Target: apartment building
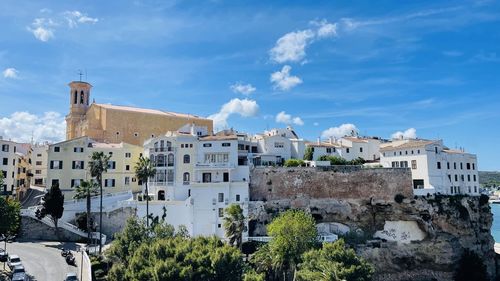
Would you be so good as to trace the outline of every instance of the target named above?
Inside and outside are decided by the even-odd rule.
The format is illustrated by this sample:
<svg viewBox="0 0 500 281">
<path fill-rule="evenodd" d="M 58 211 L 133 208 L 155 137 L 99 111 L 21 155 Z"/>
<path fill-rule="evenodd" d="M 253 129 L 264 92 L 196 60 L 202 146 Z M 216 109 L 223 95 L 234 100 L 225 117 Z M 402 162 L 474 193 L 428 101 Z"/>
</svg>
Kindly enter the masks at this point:
<svg viewBox="0 0 500 281">
<path fill-rule="evenodd" d="M 443 140 L 428 140 L 415 139 L 411 140 L 397 140 L 381 145 L 380 151 L 381 155 L 380 162 L 384 167 L 403 168 L 411 168 L 414 191 L 416 195 L 423 195 L 435 193 L 452 195 L 459 194 L 479 195 L 479 184 L 476 155 L 465 152 L 461 150 L 453 150 L 443 145 Z"/>
<path fill-rule="evenodd" d="M 32 146 L 31 158 L 32 172 L 33 175 L 31 183 L 33 185 L 41 187 L 45 187 L 47 180 L 47 166 L 49 144 L 36 144 Z"/>
<path fill-rule="evenodd" d="M 359 158 L 362 158 L 367 161 L 377 161 L 379 158 L 379 149 L 381 142 L 380 138 L 367 137 L 352 136 L 348 137 L 343 137 L 337 140 L 337 142 L 343 149 L 342 157 L 348 161 Z"/>
<path fill-rule="evenodd" d="M 82 137 L 49 145 L 47 158 L 48 168 L 46 184 L 47 188 L 57 183 L 61 189 L 65 194 L 67 200 L 72 198 L 75 188 L 84 180 L 90 180 L 91 176 L 89 172 L 89 163 L 91 156 L 94 152 L 102 152 L 107 155 L 111 156 L 108 166 L 108 170 L 103 175 L 103 185 L 104 193 L 107 193 L 132 190 L 133 191 L 141 191 L 140 187 L 135 176 L 134 167 L 143 151 L 142 147 L 124 143 L 113 144 L 97 142 L 88 137 Z"/>
<path fill-rule="evenodd" d="M 251 142 L 255 144 L 257 148 L 255 153 L 252 154 L 252 161 L 255 166 L 282 165 L 287 159 L 303 159 L 305 148 L 305 143 L 303 139 L 300 139 L 292 127 L 288 126 L 289 127 L 269 130 L 264 132 L 263 134 L 257 134 L 251 138 Z"/>
<path fill-rule="evenodd" d="M 31 152 L 30 145 L 25 143 L 19 143 L 8 140 L 3 140 L 0 136 L 0 170 L 3 174 L 4 180 L 4 185 L 0 187 L 0 193 L 4 195 L 15 195 L 17 190 L 20 188 L 29 186 L 29 179 L 31 175 L 29 167 L 30 162 L 29 158 Z"/>
<path fill-rule="evenodd" d="M 152 213 L 159 216 L 164 207 L 167 211 L 167 221 L 175 226 L 184 225 L 193 236 L 199 235 L 224 237 L 223 221 L 225 208 L 232 204 L 241 204 L 245 214 L 248 212 L 249 184 L 249 173 L 248 150 L 248 141 L 242 136 L 230 131 L 224 131 L 214 135 L 200 137 L 198 132 L 169 132 L 165 135 L 148 140 L 144 147 L 144 153 L 150 157 L 156 169 L 156 174 L 148 181 L 149 193 L 152 199 Z"/>
<path fill-rule="evenodd" d="M 313 153 L 312 161 L 316 161 L 322 156 L 333 156 L 342 157 L 343 155 L 343 147 L 332 139 L 331 139 L 327 142 L 323 142 L 318 139 L 316 142 L 309 142 L 305 143 L 306 148 L 311 148 Z"/>
</svg>

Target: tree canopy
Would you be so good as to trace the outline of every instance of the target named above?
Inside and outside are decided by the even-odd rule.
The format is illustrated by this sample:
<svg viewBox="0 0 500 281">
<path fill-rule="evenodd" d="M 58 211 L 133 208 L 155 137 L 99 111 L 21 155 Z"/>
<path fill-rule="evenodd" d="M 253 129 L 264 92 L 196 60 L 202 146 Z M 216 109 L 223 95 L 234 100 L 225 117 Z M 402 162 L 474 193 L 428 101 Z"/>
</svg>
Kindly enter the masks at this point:
<svg viewBox="0 0 500 281">
<path fill-rule="evenodd" d="M 0 196 L 0 235 L 7 235 L 16 233 L 18 231 L 20 223 L 20 203 L 12 198 L 9 197 L 7 198 Z"/>
<path fill-rule="evenodd" d="M 297 159 L 289 159 L 285 161 L 284 166 L 287 167 L 301 167 L 305 166 L 305 162 L 303 160 Z"/>
<path fill-rule="evenodd" d="M 313 160 L 314 151 L 312 147 L 308 146 L 305 150 L 304 155 L 304 160 L 311 161 Z"/>
<path fill-rule="evenodd" d="M 225 215 L 224 219 L 223 224 L 225 231 L 226 236 L 229 240 L 229 244 L 240 248 L 242 244 L 243 233 L 246 229 L 245 222 L 245 218 L 243 214 L 243 209 L 239 206 L 241 205 L 233 204 L 225 209 Z"/>
<path fill-rule="evenodd" d="M 62 217 L 64 209 L 64 196 L 61 191 L 58 184 L 56 182 L 50 189 L 43 197 L 44 201 L 42 205 L 42 208 L 37 211 L 37 217 L 40 219 L 48 215 L 53 222 L 57 229 L 58 220 Z"/>
</svg>

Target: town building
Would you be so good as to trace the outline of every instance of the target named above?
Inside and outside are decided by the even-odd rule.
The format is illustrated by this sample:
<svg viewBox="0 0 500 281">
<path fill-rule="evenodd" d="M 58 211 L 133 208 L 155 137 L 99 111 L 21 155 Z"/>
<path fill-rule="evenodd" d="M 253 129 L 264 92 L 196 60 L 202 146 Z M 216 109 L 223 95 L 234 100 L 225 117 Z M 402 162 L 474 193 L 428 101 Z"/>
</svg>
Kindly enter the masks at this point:
<svg viewBox="0 0 500 281">
<path fill-rule="evenodd" d="M 335 142 L 333 138 L 326 142 L 322 141 L 319 139 L 315 142 L 309 142 L 305 143 L 306 148 L 310 148 L 312 150 L 313 154 L 312 161 L 316 161 L 322 156 L 332 156 L 343 157 L 343 147 L 339 144 Z"/>
<path fill-rule="evenodd" d="M 252 137 L 250 141 L 256 145 L 252 145 L 252 163 L 256 166 L 282 165 L 287 159 L 303 159 L 305 148 L 305 144 L 304 140 L 299 138 L 297 134 L 289 125 L 287 128 L 279 128 L 266 131 L 262 134 L 258 134 Z M 256 152 L 254 148 L 254 147 L 256 147 Z"/>
<path fill-rule="evenodd" d="M 413 139 L 409 140 L 394 140 L 388 143 L 382 144 L 380 150 L 380 162 L 383 167 L 402 168 L 411 168 L 414 192 L 417 195 L 423 195 L 436 193 L 449 195 L 460 194 L 479 195 L 479 182 L 477 166 L 477 159 L 476 155 L 465 152 L 462 150 L 453 150 L 443 145 L 442 140 L 434 140 Z"/>
<path fill-rule="evenodd" d="M 144 152 L 152 160 L 157 174 L 148 181 L 148 193 L 152 199 L 150 212 L 157 216 L 161 216 L 163 210 L 167 210 L 167 221 L 174 226 L 184 225 L 191 235 L 196 236 L 200 235 L 224 237 L 223 221 L 225 208 L 232 204 L 240 204 L 246 216 L 248 211 L 249 185 L 249 167 L 248 156 L 241 153 L 246 151 L 247 141 L 232 131 L 223 131 L 216 135 L 200 136 L 204 131 L 194 128 L 189 132 L 169 132 L 164 135 L 150 139 L 145 143 Z"/>
<path fill-rule="evenodd" d="M 378 161 L 380 152 L 379 151 L 380 144 L 382 143 L 380 139 L 376 137 L 345 136 L 337 140 L 337 143 L 344 148 L 343 151 L 342 157 L 348 161 L 353 160 L 358 158 L 362 158 L 366 161 Z"/>
<path fill-rule="evenodd" d="M 75 188 L 84 180 L 90 180 L 89 163 L 91 156 L 94 152 L 102 152 L 106 155 L 111 155 L 107 170 L 103 175 L 103 193 L 110 193 L 131 190 L 137 192 L 141 190 L 140 186 L 135 176 L 135 172 L 134 168 L 143 151 L 142 147 L 124 143 L 115 144 L 98 142 L 88 137 L 81 137 L 74 139 L 65 141 L 49 145 L 47 162 L 48 166 L 46 185 L 49 189 L 53 184 L 58 184 L 61 189 L 65 194 L 66 199 L 71 199 L 74 194 Z"/>
<path fill-rule="evenodd" d="M 47 180 L 47 165 L 49 144 L 36 144 L 32 146 L 31 161 L 32 168 L 31 168 L 33 175 L 31 184 L 40 187 L 45 187 Z"/>
<path fill-rule="evenodd" d="M 0 192 L 5 195 L 16 195 L 16 194 L 20 188 L 25 188 L 29 187 L 30 177 L 31 177 L 30 164 L 31 149 L 29 144 L 16 142 L 8 140 L 4 140 L 0 136 L 0 170 L 3 174 L 4 180 L 4 185 L 0 188 Z"/>
<path fill-rule="evenodd" d="M 70 100 L 70 111 L 66 118 L 66 139 L 69 140 L 84 136 L 86 136 L 98 142 L 107 143 L 127 143 L 135 145 L 142 146 L 145 141 L 153 137 L 163 135 L 168 131 L 176 131 L 184 125 L 193 123 L 200 126 L 206 127 L 205 135 L 212 133 L 213 127 L 213 121 L 199 116 L 165 111 L 107 104 L 90 103 L 91 90 L 92 85 L 86 82 L 80 81 L 74 81 L 69 83 L 70 89 L 69 102 Z"/>
</svg>

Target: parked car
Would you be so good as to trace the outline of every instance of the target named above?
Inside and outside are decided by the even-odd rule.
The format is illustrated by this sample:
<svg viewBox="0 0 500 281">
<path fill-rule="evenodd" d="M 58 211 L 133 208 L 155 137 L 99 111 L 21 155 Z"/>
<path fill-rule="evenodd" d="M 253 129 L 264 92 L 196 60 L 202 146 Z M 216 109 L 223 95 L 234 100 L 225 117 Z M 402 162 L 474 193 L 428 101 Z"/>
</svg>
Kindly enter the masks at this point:
<svg viewBox="0 0 500 281">
<path fill-rule="evenodd" d="M 13 270 L 15 266 L 18 266 L 22 265 L 20 257 L 16 255 L 10 255 L 8 258 L 7 264 L 11 270 Z"/>
<path fill-rule="evenodd" d="M 13 274 L 11 281 L 24 281 L 28 280 L 28 278 L 26 274 L 24 273 L 17 273 Z"/>
<path fill-rule="evenodd" d="M 78 281 L 77 274 L 75 273 L 67 273 L 66 278 L 62 281 Z"/>
<path fill-rule="evenodd" d="M 26 273 L 25 270 L 25 269 L 23 265 L 18 265 L 16 266 L 12 269 L 11 274 L 14 274 L 12 275 L 19 273 Z"/>
<path fill-rule="evenodd" d="M 8 259 L 8 254 L 4 249 L 0 249 L 0 262 L 6 262 Z"/>
</svg>

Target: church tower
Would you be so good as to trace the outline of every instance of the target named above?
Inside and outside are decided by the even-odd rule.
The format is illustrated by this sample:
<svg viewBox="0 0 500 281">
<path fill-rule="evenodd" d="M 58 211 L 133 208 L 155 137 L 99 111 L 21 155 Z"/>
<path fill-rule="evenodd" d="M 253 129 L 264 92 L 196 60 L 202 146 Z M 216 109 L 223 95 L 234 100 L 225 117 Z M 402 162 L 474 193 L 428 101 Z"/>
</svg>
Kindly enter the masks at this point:
<svg viewBox="0 0 500 281">
<path fill-rule="evenodd" d="M 81 130 L 80 125 L 81 121 L 85 120 L 88 107 L 89 107 L 90 92 L 92 85 L 86 82 L 80 81 L 74 81 L 69 83 L 70 91 L 69 99 L 70 103 L 70 111 L 66 118 L 66 139 L 69 140 L 81 136 Z"/>
</svg>

